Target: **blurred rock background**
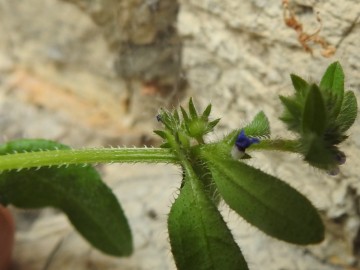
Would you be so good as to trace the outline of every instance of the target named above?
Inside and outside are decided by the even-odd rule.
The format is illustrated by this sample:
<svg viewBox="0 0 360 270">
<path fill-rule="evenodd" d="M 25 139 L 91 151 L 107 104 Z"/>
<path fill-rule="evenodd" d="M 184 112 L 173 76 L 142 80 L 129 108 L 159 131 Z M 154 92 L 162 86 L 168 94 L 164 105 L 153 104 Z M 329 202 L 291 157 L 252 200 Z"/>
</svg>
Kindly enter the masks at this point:
<svg viewBox="0 0 360 270">
<path fill-rule="evenodd" d="M 347 76 L 346 86 L 360 96 L 360 5 L 357 0 L 334 1 L 296 0 L 287 3 L 306 33 L 312 34 L 322 25 L 319 37 L 330 45 L 325 49 L 313 42 L 308 42 L 313 54 L 306 52 L 298 40 L 296 31 L 284 23 L 284 8 L 281 1 L 247 0 L 243 1 L 187 0 L 172 1 L 164 0 L 42 0 L 12 1 L 0 0 L 0 123 L 3 140 L 26 137 L 39 137 L 57 140 L 75 147 L 131 145 L 158 145 L 158 140 L 150 133 L 157 125 L 154 117 L 159 107 L 172 107 L 193 96 L 201 108 L 212 101 L 215 117 L 223 117 L 216 136 L 220 136 L 252 118 L 259 110 L 263 110 L 270 119 L 274 136 L 290 135 L 282 131 L 284 127 L 277 118 L 282 110 L 277 94 L 288 95 L 292 90 L 288 73 L 295 73 L 308 79 L 318 80 L 330 62 L 340 60 Z M 64 216 L 53 210 L 31 211 L 13 210 L 17 217 L 18 231 L 13 269 L 174 269 L 166 229 L 166 219 L 169 207 L 176 196 L 180 178 L 179 170 L 170 166 L 148 166 L 138 165 L 103 165 L 98 167 L 106 182 L 113 187 L 130 220 L 135 238 L 136 251 L 131 258 L 110 258 L 95 251 L 74 232 Z M 358 118 L 344 147 L 348 159 L 339 176 L 331 177 L 319 172 L 302 163 L 299 157 L 273 153 L 257 154 L 254 163 L 282 178 L 311 198 L 322 214 L 327 227 L 327 237 L 323 244 L 311 247 L 296 247 L 269 238 L 251 227 L 224 206 L 223 212 L 253 270 L 323 270 L 360 269 L 360 169 L 360 121 Z M 335 48 L 336 52 L 331 57 L 328 48 Z"/>
</svg>

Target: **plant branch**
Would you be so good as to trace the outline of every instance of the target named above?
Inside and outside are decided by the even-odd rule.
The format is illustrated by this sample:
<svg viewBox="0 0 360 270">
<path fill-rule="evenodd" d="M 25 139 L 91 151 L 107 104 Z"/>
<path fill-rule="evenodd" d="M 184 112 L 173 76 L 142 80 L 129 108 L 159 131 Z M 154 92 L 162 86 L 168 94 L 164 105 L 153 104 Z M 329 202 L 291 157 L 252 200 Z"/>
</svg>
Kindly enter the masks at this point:
<svg viewBox="0 0 360 270">
<path fill-rule="evenodd" d="M 271 140 L 267 139 L 269 140 L 261 140 L 260 143 L 251 145 L 249 149 L 250 151 L 255 150 L 271 150 L 288 152 L 299 153 L 300 142 L 297 140 L 285 140 L 281 139 Z"/>
<path fill-rule="evenodd" d="M 0 156 L 0 170 L 9 170 L 48 166 L 60 166 L 74 164 L 107 163 L 134 163 L 138 162 L 147 163 L 178 163 L 178 159 L 173 155 L 169 149 L 157 148 L 102 148 L 98 149 L 80 149 L 50 150 L 33 152 L 17 153 Z"/>
</svg>

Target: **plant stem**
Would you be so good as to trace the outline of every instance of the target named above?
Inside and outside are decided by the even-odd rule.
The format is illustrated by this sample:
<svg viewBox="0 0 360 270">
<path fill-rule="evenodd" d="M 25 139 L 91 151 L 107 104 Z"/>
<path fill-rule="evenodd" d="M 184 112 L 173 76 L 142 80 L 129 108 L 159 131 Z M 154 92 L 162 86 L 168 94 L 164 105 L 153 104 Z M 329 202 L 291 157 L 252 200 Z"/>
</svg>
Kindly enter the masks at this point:
<svg viewBox="0 0 360 270">
<path fill-rule="evenodd" d="M 261 142 L 257 144 L 253 144 L 249 149 L 249 151 L 256 150 L 268 150 L 283 151 L 288 152 L 299 153 L 299 148 L 300 144 L 298 140 L 289 140 L 278 139 L 274 140 L 261 140 Z"/>
<path fill-rule="evenodd" d="M 147 163 L 178 163 L 178 159 L 176 157 L 169 149 L 157 148 L 101 148 L 99 149 L 76 149 L 54 150 L 31 152 L 11 154 L 0 156 L 0 171 L 3 170 L 19 169 L 47 166 L 60 166 L 74 164 L 105 163 L 134 163 L 138 162 Z"/>
</svg>

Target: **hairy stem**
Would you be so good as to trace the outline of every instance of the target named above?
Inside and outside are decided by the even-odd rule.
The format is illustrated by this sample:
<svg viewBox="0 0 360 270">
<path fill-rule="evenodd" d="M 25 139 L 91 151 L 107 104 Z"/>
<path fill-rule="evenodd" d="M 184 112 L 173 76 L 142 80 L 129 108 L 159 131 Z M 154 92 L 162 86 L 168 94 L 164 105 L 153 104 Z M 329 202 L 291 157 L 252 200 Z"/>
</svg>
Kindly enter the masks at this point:
<svg viewBox="0 0 360 270">
<path fill-rule="evenodd" d="M 253 150 L 268 150 L 283 151 L 288 152 L 299 153 L 299 148 L 300 144 L 298 140 L 288 140 L 279 139 L 275 140 L 261 140 L 261 142 L 257 144 L 253 144 L 249 149 L 250 151 Z"/>
<path fill-rule="evenodd" d="M 175 155 L 171 153 L 169 149 L 155 148 L 117 148 L 113 149 L 105 148 L 99 149 L 80 149 L 76 150 L 72 149 L 40 151 L 36 152 L 17 153 L 0 156 L 0 170 L 9 170 L 48 166 L 60 166 L 74 164 L 105 163 L 134 163 L 138 162 L 147 163 L 178 163 L 178 160 Z"/>
</svg>

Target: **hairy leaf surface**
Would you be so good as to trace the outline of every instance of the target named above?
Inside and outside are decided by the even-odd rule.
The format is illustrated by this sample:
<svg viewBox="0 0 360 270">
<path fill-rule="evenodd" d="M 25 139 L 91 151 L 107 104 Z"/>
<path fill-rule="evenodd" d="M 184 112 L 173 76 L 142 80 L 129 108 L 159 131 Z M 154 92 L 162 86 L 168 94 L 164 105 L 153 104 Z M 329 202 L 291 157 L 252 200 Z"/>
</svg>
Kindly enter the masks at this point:
<svg viewBox="0 0 360 270">
<path fill-rule="evenodd" d="M 339 62 L 334 62 L 328 67 L 323 76 L 320 83 L 320 88 L 322 91 L 327 92 L 328 99 L 327 100 L 328 106 L 332 113 L 331 114 L 336 118 L 340 111 L 343 100 L 344 94 L 344 73 L 342 68 Z"/>
<path fill-rule="evenodd" d="M 209 167 L 220 194 L 229 206 L 250 223 L 269 235 L 288 242 L 303 245 L 317 243 L 323 240 L 324 234 L 324 228 L 320 218 L 316 210 L 309 200 L 289 185 L 275 177 L 265 173 L 242 162 L 232 159 L 227 153 L 221 153 L 221 145 L 204 147 L 201 154 L 209 163 Z"/>
<path fill-rule="evenodd" d="M 206 194 L 197 177 L 191 167 L 185 169 L 185 184 L 181 190 L 179 195 L 172 206 L 168 220 L 168 228 L 172 252 L 174 256 L 178 270 L 244 270 L 248 269 L 247 265 L 238 247 L 218 210 L 214 204 Z"/>
<path fill-rule="evenodd" d="M 244 127 L 239 129 L 232 132 L 224 138 L 224 142 L 225 141 L 230 145 L 234 145 L 235 141 L 241 130 L 244 130 L 245 134 L 250 137 L 266 138 L 270 137 L 270 125 L 268 119 L 263 111 L 260 111 L 254 118 L 251 122 Z"/>
<path fill-rule="evenodd" d="M 322 136 L 325 130 L 327 123 L 327 116 L 324 102 L 323 97 L 318 87 L 314 83 L 310 88 L 306 98 L 302 120 L 302 128 L 304 134 L 310 133 L 314 133 L 318 135 L 318 136 Z"/>
<path fill-rule="evenodd" d="M 102 181 L 96 170 L 90 166 L 84 166 L 72 165 L 65 168 L 46 168 L 23 170 L 19 172 L 13 171 L 3 171 L 0 175 L 0 203 L 5 204 L 12 204 L 18 207 L 25 208 L 29 208 L 54 207 L 63 211 L 77 230 L 94 246 L 103 252 L 112 255 L 119 256 L 130 255 L 132 251 L 132 238 L 130 229 L 127 220 L 121 207 L 115 196 L 111 191 Z M 62 149 L 67 149 L 68 147 L 55 142 L 44 140 L 19 140 L 7 143 L 0 146 L 0 155 L 14 153 L 14 151 L 19 152 Z"/>
<path fill-rule="evenodd" d="M 294 74 L 292 74 L 290 75 L 294 88 L 298 94 L 302 95 L 302 93 L 306 93 L 307 88 L 308 90 L 309 85 L 305 80 L 298 76 Z"/>
<path fill-rule="evenodd" d="M 348 90 L 345 94 L 341 110 L 336 121 L 340 127 L 340 131 L 343 132 L 347 131 L 353 124 L 354 123 L 357 116 L 357 109 L 358 109 L 356 97 L 355 98 L 354 92 Z"/>
</svg>

